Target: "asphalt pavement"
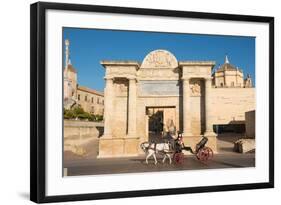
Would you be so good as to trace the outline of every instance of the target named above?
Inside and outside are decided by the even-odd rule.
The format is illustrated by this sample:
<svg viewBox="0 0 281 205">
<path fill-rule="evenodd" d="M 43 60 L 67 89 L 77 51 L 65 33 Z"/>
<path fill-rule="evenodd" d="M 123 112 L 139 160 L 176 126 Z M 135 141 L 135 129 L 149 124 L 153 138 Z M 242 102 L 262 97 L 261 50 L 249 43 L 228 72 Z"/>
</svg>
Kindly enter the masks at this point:
<svg viewBox="0 0 281 205">
<path fill-rule="evenodd" d="M 244 154 L 234 153 L 229 154 L 215 154 L 211 160 L 205 161 L 200 161 L 193 155 L 186 155 L 182 164 L 177 164 L 175 163 L 169 164 L 168 160 L 164 163 L 161 162 L 162 158 L 158 155 L 158 162 L 155 166 L 153 158 L 149 159 L 149 164 L 145 164 L 145 155 L 136 157 L 125 158 L 89 159 L 83 159 L 67 160 L 64 164 L 64 168 L 67 168 L 67 175 L 70 176 L 86 175 L 109 174 L 131 173 L 144 172 L 174 171 L 181 170 L 190 170 L 213 169 L 237 168 L 254 167 L 255 165 L 255 153 Z"/>
<path fill-rule="evenodd" d="M 207 161 L 200 161 L 193 155 L 185 155 L 184 160 L 182 164 L 174 164 L 176 163 L 169 164 L 167 158 L 164 164 L 162 162 L 162 156 L 157 156 L 158 164 L 154 166 L 154 161 L 151 157 L 148 164 L 145 163 L 145 156 L 144 154 L 137 157 L 119 158 L 111 158 L 101 159 L 97 158 L 98 141 L 95 141 L 90 144 L 91 152 L 85 157 L 75 155 L 70 152 L 64 152 L 64 164 L 65 172 L 69 176 L 89 175 L 108 174 L 134 173 L 143 172 L 175 171 L 180 170 L 191 170 L 214 169 L 255 167 L 255 153 L 242 154 L 233 152 L 233 142 L 242 137 L 241 135 L 231 133 L 222 135 L 218 135 L 218 154 L 214 154 L 213 158 Z"/>
</svg>

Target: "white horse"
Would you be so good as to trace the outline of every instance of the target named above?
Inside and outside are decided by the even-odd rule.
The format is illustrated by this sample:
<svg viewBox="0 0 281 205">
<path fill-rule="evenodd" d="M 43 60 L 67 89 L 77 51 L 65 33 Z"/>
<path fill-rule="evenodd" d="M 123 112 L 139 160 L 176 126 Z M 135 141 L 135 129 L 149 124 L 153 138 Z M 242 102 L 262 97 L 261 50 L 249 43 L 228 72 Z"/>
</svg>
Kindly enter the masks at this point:
<svg viewBox="0 0 281 205">
<path fill-rule="evenodd" d="M 164 157 L 162 161 L 163 164 L 168 156 L 169 160 L 170 165 L 172 162 L 170 154 L 172 153 L 171 149 L 170 148 L 170 143 L 153 143 L 145 142 L 140 145 L 140 146 L 144 152 L 145 152 L 147 156 L 146 157 L 146 162 L 148 165 L 148 159 L 152 156 L 153 156 L 155 163 L 154 162 L 155 166 L 157 164 L 156 153 L 159 153 L 164 155 Z"/>
</svg>

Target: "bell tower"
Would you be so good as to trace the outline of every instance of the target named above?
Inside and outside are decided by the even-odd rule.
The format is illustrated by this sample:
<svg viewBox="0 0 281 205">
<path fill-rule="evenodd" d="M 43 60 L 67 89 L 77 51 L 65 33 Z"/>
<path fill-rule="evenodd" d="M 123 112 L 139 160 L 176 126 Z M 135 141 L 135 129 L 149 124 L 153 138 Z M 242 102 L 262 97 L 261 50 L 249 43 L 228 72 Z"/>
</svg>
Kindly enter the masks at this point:
<svg viewBox="0 0 281 205">
<path fill-rule="evenodd" d="M 70 54 L 69 51 L 69 47 L 70 43 L 68 39 L 66 39 L 65 42 L 65 67 L 66 69 L 69 63 L 69 58 Z"/>
<path fill-rule="evenodd" d="M 72 65 L 70 61 L 70 52 L 69 45 L 70 47 L 70 42 L 67 38 L 65 41 L 65 58 L 64 77 L 64 99 L 67 100 L 67 104 L 74 103 L 71 101 L 75 101 L 76 100 L 77 88 L 77 73 L 75 69 Z"/>
</svg>

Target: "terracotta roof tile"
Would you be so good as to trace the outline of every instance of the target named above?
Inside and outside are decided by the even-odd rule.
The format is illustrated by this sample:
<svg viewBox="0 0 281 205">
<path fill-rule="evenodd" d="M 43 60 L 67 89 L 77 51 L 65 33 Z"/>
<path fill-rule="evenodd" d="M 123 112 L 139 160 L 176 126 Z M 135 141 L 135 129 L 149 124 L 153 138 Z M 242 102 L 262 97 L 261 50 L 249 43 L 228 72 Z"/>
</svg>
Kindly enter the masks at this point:
<svg viewBox="0 0 281 205">
<path fill-rule="evenodd" d="M 84 86 L 78 86 L 78 88 L 76 89 L 87 92 L 101 96 L 104 96 L 103 92 L 98 91 Z"/>
<path fill-rule="evenodd" d="M 77 73 L 76 69 L 71 65 L 73 64 L 68 64 L 68 65 L 67 69 L 72 72 Z"/>
</svg>

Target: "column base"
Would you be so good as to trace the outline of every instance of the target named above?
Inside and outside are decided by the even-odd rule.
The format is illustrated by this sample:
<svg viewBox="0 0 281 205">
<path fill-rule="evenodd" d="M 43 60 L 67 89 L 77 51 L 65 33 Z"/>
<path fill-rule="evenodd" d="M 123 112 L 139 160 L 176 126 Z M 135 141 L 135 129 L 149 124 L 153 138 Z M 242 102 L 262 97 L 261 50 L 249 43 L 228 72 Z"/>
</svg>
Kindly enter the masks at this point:
<svg viewBox="0 0 281 205">
<path fill-rule="evenodd" d="M 128 134 L 124 137 L 127 139 L 133 138 L 137 138 L 137 135 L 135 134 Z"/>
<path fill-rule="evenodd" d="M 214 132 L 210 131 L 206 131 L 204 134 L 204 136 L 208 138 L 208 141 L 206 145 L 207 146 L 211 148 L 213 150 L 214 154 L 217 154 L 218 153 L 217 146 L 217 134 Z"/>
<path fill-rule="evenodd" d="M 183 139 L 184 145 L 187 147 L 191 147 L 193 151 L 194 150 L 196 149 L 196 145 L 202 138 L 202 136 L 200 135 L 187 135 L 189 136 L 184 136 Z M 184 152 L 184 154 L 191 154 L 188 152 Z"/>
<path fill-rule="evenodd" d="M 195 136 L 191 133 L 189 132 L 186 132 L 182 133 L 182 136 L 185 137 L 190 137 Z"/>
<path fill-rule="evenodd" d="M 211 131 L 206 131 L 204 134 L 204 136 L 209 137 L 216 137 L 217 135 L 215 132 Z"/>
<path fill-rule="evenodd" d="M 104 134 L 106 135 L 103 135 L 99 138 L 102 139 L 112 139 L 112 135 L 108 134 Z"/>
<path fill-rule="evenodd" d="M 126 157 L 137 156 L 139 153 L 139 140 L 137 137 L 131 138 L 132 137 L 128 138 L 126 136 L 122 137 L 115 137 L 114 135 L 114 138 L 102 137 L 99 140 L 99 153 L 97 158 L 107 158 L 122 157 Z"/>
</svg>

